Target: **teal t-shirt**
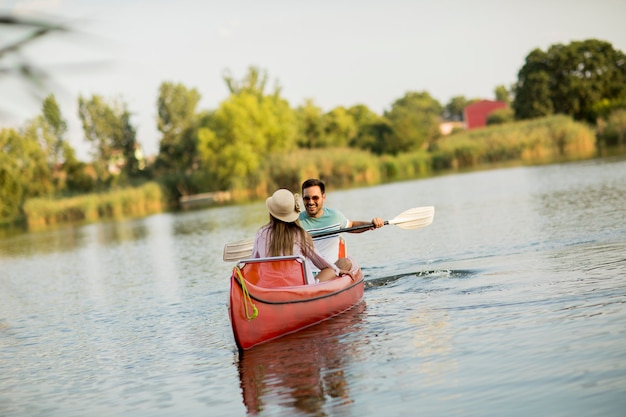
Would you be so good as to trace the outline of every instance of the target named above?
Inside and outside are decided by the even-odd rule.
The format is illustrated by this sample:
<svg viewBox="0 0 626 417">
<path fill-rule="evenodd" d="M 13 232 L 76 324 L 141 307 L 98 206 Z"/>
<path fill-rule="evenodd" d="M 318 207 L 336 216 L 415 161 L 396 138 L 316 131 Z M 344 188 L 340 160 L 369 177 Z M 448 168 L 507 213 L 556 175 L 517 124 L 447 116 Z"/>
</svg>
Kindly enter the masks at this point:
<svg viewBox="0 0 626 417">
<path fill-rule="evenodd" d="M 348 227 L 349 221 L 340 211 L 324 207 L 322 216 L 318 218 L 312 218 L 305 212 L 301 212 L 299 216 L 300 223 L 305 230 L 312 234 L 328 231 L 337 230 Z M 314 239 L 316 248 L 329 262 L 333 263 L 338 259 L 339 243 L 339 234 Z"/>
</svg>

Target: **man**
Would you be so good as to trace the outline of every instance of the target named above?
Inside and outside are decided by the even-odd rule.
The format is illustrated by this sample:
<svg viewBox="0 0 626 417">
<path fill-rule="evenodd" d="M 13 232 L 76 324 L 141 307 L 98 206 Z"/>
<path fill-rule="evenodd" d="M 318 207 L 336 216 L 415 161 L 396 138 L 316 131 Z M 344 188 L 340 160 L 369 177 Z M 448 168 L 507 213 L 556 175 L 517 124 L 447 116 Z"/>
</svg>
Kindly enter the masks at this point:
<svg viewBox="0 0 626 417">
<path fill-rule="evenodd" d="M 320 179 L 308 179 L 302 183 L 302 196 L 305 208 L 305 211 L 301 212 L 299 216 L 300 223 L 304 229 L 313 234 L 316 233 L 364 225 L 372 224 L 371 229 L 363 229 L 356 231 L 352 233 L 360 233 L 364 231 L 382 227 L 384 224 L 384 220 L 377 217 L 373 218 L 371 222 L 348 220 L 340 211 L 323 206 L 326 198 L 325 189 L 325 185 Z M 339 250 L 340 238 L 339 234 L 318 238 L 314 240 L 315 245 L 318 250 L 329 262 L 333 263 L 337 261 L 339 254 Z"/>
</svg>

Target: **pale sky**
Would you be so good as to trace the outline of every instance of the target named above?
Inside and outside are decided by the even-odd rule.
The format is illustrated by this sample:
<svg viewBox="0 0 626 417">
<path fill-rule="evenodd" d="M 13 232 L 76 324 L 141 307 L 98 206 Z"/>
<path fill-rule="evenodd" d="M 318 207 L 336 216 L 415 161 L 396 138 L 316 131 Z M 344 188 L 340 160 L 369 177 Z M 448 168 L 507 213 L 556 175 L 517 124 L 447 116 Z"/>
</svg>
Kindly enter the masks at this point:
<svg viewBox="0 0 626 417">
<path fill-rule="evenodd" d="M 159 134 L 156 128 L 156 103 L 159 85 L 164 81 L 180 82 L 189 88 L 196 88 L 202 96 L 200 109 L 214 109 L 229 95 L 221 74 L 228 68 L 237 79 L 242 79 L 250 65 L 267 71 L 271 87 L 276 79 L 282 87 L 282 94 L 294 108 L 310 98 L 326 112 L 337 106 L 364 104 L 380 115 L 408 91 L 427 91 L 444 106 L 454 96 L 494 99 L 494 87 L 514 83 L 528 53 L 536 48 L 546 50 L 553 44 L 593 38 L 608 41 L 617 49 L 626 51 L 626 0 L 573 1 L 569 0 L 413 0 L 336 0 L 332 1 L 256 0 L 193 1 L 189 0 L 18 0 L 12 1 L 0 0 L 0 12 L 39 17 L 43 14 L 58 18 L 75 29 L 77 33 L 56 35 L 33 43 L 23 51 L 31 61 L 49 70 L 54 82 L 52 89 L 70 126 L 69 140 L 83 160 L 89 160 L 88 151 L 77 114 L 77 96 L 101 95 L 108 99 L 119 98 L 127 103 L 137 130 L 137 139 L 148 155 L 158 153 Z M 21 126 L 24 121 L 39 114 L 41 102 L 30 97 L 27 87 L 16 77 L 3 76 L 0 80 L 0 126 Z M 0 27 L 0 45 L 4 45 L 14 34 Z"/>
</svg>

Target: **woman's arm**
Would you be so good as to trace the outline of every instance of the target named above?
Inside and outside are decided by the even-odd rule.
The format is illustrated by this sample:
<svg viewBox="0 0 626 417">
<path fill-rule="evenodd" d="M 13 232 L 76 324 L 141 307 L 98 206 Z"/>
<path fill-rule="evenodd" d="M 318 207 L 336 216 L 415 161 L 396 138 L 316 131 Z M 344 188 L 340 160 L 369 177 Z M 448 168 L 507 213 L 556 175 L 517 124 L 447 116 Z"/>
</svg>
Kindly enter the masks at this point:
<svg viewBox="0 0 626 417">
<path fill-rule="evenodd" d="M 255 258 L 266 257 L 267 247 L 268 238 L 267 227 L 263 227 L 259 229 L 256 235 L 252 252 L 252 257 Z"/>
</svg>

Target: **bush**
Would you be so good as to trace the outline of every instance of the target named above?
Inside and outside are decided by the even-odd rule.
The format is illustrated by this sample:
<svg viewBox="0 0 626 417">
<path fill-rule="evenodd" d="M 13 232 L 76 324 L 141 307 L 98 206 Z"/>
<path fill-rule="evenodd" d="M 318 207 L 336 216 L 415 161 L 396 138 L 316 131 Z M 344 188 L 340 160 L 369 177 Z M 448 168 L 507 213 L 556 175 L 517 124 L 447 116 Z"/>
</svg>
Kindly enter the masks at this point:
<svg viewBox="0 0 626 417">
<path fill-rule="evenodd" d="M 515 118 L 513 109 L 507 107 L 503 109 L 497 109 L 490 113 L 487 117 L 486 121 L 486 125 L 495 125 L 508 123 L 513 122 Z"/>
</svg>

